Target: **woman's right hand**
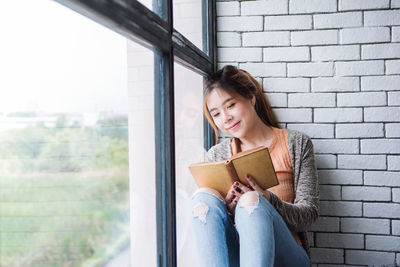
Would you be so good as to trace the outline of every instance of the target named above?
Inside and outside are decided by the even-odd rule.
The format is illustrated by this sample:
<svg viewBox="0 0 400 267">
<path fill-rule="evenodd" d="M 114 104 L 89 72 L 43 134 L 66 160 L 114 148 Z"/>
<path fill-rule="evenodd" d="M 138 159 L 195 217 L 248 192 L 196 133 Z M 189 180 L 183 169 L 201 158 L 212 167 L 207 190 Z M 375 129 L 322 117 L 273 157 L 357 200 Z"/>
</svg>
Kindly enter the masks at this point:
<svg viewBox="0 0 400 267">
<path fill-rule="evenodd" d="M 232 214 L 233 217 L 235 213 L 235 209 L 241 195 L 248 191 L 252 191 L 248 187 L 237 181 L 230 187 L 229 191 L 225 198 L 226 205 L 229 213 Z"/>
</svg>

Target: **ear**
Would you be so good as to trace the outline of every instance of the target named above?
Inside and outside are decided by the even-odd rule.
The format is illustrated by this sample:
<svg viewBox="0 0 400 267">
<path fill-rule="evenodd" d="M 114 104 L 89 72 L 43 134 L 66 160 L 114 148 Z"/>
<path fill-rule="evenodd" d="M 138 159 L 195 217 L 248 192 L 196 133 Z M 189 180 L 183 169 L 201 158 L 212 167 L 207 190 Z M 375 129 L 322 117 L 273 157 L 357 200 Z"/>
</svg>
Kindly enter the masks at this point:
<svg viewBox="0 0 400 267">
<path fill-rule="evenodd" d="M 254 107 L 256 102 L 256 97 L 253 93 L 251 97 L 251 102 Z"/>
</svg>

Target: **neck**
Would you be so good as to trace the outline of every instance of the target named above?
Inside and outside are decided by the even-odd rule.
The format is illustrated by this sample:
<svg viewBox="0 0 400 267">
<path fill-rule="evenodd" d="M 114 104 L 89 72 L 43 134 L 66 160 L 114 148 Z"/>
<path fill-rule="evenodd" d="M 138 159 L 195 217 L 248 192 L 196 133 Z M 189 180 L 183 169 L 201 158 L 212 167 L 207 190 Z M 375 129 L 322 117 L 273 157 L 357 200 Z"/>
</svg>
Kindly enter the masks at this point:
<svg viewBox="0 0 400 267">
<path fill-rule="evenodd" d="M 270 145 L 273 138 L 273 130 L 271 126 L 268 126 L 261 121 L 261 119 L 258 119 L 252 128 L 253 129 L 249 129 L 248 134 L 240 138 L 242 151 L 246 150 L 260 146 L 266 146 L 268 147 Z"/>
</svg>

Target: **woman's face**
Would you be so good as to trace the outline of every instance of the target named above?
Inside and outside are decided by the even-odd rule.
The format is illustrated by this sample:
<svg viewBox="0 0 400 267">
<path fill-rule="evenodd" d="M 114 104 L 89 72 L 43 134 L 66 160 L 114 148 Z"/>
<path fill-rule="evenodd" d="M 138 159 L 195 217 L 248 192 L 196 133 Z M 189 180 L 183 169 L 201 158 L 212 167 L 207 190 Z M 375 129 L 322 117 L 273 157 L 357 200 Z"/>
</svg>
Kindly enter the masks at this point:
<svg viewBox="0 0 400 267">
<path fill-rule="evenodd" d="M 206 97 L 207 108 L 217 127 L 226 134 L 239 138 L 244 137 L 249 129 L 251 129 L 255 121 L 257 115 L 254 108 L 255 100 L 254 94 L 251 99 L 247 99 L 238 94 L 232 94 L 220 88 L 214 88 Z"/>
</svg>

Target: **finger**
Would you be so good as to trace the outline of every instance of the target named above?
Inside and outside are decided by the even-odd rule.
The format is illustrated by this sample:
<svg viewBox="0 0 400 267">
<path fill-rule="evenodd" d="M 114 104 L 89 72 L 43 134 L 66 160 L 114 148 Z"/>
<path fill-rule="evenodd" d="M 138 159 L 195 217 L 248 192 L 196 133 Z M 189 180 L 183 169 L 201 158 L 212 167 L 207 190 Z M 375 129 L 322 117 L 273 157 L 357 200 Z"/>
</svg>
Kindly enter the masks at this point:
<svg viewBox="0 0 400 267">
<path fill-rule="evenodd" d="M 242 193 L 245 193 L 249 191 L 252 191 L 252 189 L 243 184 L 239 182 L 235 182 L 234 186 L 236 183 L 236 187 L 240 189 Z"/>
<path fill-rule="evenodd" d="M 248 174 L 246 174 L 246 178 L 248 181 L 250 185 L 254 190 L 258 192 L 262 195 L 263 195 L 263 189 L 257 184 L 252 176 Z"/>
<path fill-rule="evenodd" d="M 228 193 L 225 198 L 225 202 L 228 203 L 230 203 L 233 199 L 235 197 L 235 193 L 236 193 L 234 189 L 235 188 L 230 187 L 232 188 L 228 191 Z"/>
<path fill-rule="evenodd" d="M 239 200 L 240 196 L 235 196 L 235 197 L 227 206 L 228 209 L 230 213 L 234 214 L 235 208 Z"/>
</svg>

